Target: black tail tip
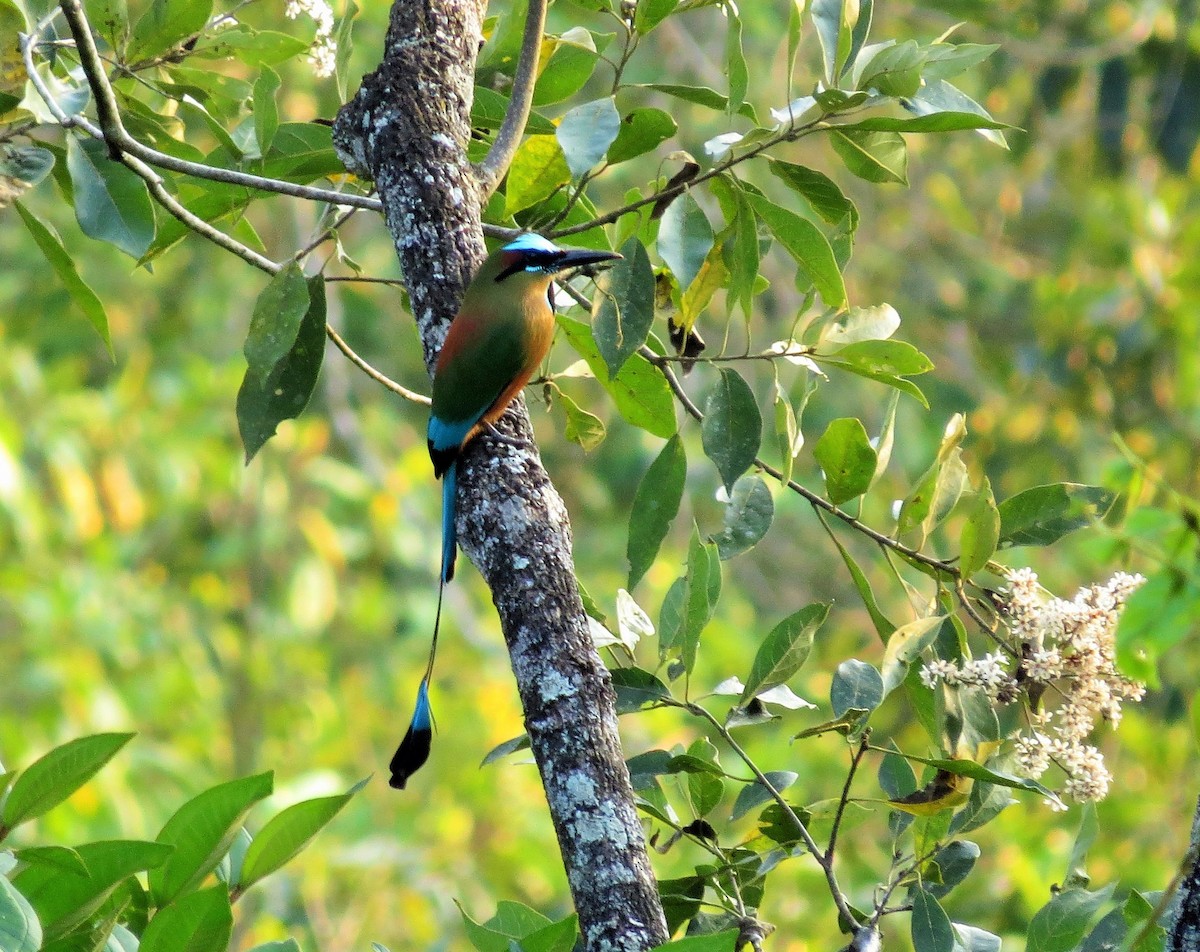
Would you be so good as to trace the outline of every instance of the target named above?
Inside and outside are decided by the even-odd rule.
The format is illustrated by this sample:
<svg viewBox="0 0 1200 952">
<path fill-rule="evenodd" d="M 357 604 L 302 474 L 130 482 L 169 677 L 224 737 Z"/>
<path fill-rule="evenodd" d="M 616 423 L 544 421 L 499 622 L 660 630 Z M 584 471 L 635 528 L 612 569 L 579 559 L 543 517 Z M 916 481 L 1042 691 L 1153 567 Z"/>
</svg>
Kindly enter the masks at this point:
<svg viewBox="0 0 1200 952">
<path fill-rule="evenodd" d="M 400 790 L 405 789 L 407 782 L 426 762 L 430 754 L 432 735 L 432 730 L 428 728 L 415 729 L 411 726 L 389 763 L 390 774 L 389 787 Z"/>
</svg>

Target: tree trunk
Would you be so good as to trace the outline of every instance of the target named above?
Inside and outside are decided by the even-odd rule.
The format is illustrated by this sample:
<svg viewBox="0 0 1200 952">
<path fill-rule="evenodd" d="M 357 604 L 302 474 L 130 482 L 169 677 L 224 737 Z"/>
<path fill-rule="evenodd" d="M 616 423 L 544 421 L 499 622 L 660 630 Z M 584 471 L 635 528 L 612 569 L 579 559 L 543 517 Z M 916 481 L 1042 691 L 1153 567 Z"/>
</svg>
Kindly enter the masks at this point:
<svg viewBox="0 0 1200 952">
<path fill-rule="evenodd" d="M 542 778 L 588 950 L 644 950 L 667 940 L 665 922 L 619 742 L 611 681 L 592 644 L 575 577 L 566 509 L 540 464 L 523 402 L 518 400 L 501 421 L 501 428 L 530 442 L 526 450 L 481 437 L 459 459 L 459 542 L 491 588 L 515 672 L 533 752 Z M 421 333 L 427 364 L 431 366 L 467 282 L 484 257 L 477 186 L 466 155 L 474 66 L 481 39 L 481 9 L 474 0 L 397 0 L 392 9 L 383 60 L 337 117 L 334 141 L 348 168 L 375 181 Z"/>
<path fill-rule="evenodd" d="M 1183 861 L 1178 891 L 1174 899 L 1166 925 L 1167 937 L 1165 945 L 1166 952 L 1200 952 L 1200 801 L 1198 801 L 1193 823 L 1189 849 Z"/>
</svg>

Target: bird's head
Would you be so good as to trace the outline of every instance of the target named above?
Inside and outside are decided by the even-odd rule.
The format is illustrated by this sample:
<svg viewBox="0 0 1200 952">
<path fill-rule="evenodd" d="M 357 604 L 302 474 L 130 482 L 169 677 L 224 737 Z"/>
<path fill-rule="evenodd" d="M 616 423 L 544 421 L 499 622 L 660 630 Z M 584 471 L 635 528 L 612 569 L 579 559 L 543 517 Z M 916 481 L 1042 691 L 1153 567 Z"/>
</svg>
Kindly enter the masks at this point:
<svg viewBox="0 0 1200 952">
<path fill-rule="evenodd" d="M 494 281 L 499 283 L 515 275 L 523 274 L 549 276 L 568 270 L 619 259 L 623 256 L 615 252 L 576 248 L 561 248 L 536 233 L 528 232 L 520 235 L 504 245 L 493 254 L 497 260 Z"/>
</svg>

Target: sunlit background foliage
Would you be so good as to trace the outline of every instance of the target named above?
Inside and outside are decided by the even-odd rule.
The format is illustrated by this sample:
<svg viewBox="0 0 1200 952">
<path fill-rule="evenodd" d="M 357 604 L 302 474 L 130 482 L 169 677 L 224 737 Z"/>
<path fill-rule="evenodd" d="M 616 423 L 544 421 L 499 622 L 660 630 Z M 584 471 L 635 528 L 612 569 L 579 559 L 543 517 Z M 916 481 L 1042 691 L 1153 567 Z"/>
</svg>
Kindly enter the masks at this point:
<svg viewBox="0 0 1200 952">
<path fill-rule="evenodd" d="M 403 794 L 387 788 L 378 775 L 403 727 L 434 611 L 439 499 L 424 448 L 424 410 L 387 394 L 331 351 L 311 406 L 245 467 L 233 412 L 250 309 L 266 278 L 195 238 L 142 270 L 112 248 L 82 237 L 56 191 L 67 184 L 58 173 L 23 200 L 53 224 L 109 312 L 112 355 L 73 306 L 11 208 L 0 210 L 0 748 L 8 770 L 79 734 L 130 729 L 139 735 L 88 787 L 20 834 L 29 842 L 153 836 L 181 801 L 218 781 L 274 769 L 278 803 L 339 792 L 376 775 L 308 852 L 241 903 L 235 949 L 291 934 L 317 949 L 463 947 L 458 905 L 478 920 L 508 897 L 561 918 L 570 901 L 534 767 L 509 760 L 479 769 L 485 753 L 523 728 L 489 593 L 468 567 L 448 591 L 436 760 Z M 1125 656 L 1155 687 L 1105 747 L 1115 779 L 1086 868 L 1095 882 L 1162 889 L 1179 860 L 1196 791 L 1192 702 L 1200 576 L 1195 562 L 1200 424 L 1200 243 L 1193 148 L 1200 131 L 1198 27 L 1153 3 L 943 2 L 877 9 L 876 35 L 929 41 L 961 21 L 955 39 L 1001 46 L 964 84 L 995 116 L 1014 125 L 1006 153 L 972 133 L 910 138 L 909 187 L 856 183 L 819 137 L 779 154 L 831 174 L 858 204 L 862 219 L 846 281 L 856 303 L 890 302 L 904 320 L 900 334 L 932 357 L 938 369 L 921 380 L 932 410 L 902 400 L 891 470 L 871 495 L 882 511 L 926 469 L 951 414 L 966 414 L 968 467 L 991 478 L 997 497 L 1055 479 L 1094 483 L 1128 494 L 1108 524 L 1069 537 L 1052 549 L 1005 552 L 1007 565 L 1032 564 L 1049 587 L 1065 595 L 1122 567 L 1151 578 L 1124 625 L 1129 639 L 1153 639 L 1148 657 Z M 662 443 L 626 425 L 582 382 L 571 394 L 605 419 L 607 439 L 588 453 L 565 438 L 562 404 L 527 393 L 544 460 L 572 515 L 580 580 L 608 612 L 626 578 L 626 526 L 635 486 Z M 798 498 L 776 495 L 776 523 L 754 551 L 727 566 L 726 589 L 693 681 L 709 686 L 746 668 L 758 642 L 781 617 L 815 600 L 857 604 L 813 514 Z M 1026 796 L 981 833 L 981 868 L 948 902 L 955 917 L 1016 937 L 1065 875 L 1078 820 Z M 426 385 L 416 334 L 394 285 L 330 284 L 330 320 L 372 364 L 421 391 Z M 630 79 L 725 86 L 722 14 L 708 8 L 661 24 L 627 68 Z M 820 52 L 807 34 L 794 87 L 785 81 L 779 3 L 743 3 L 751 102 L 763 113 L 812 88 Z M 774 949 L 836 948 L 841 942 L 816 870 L 800 860 L 772 881 L 760 914 L 778 927 Z M 796 731 L 827 717 L 832 666 L 850 655 L 877 661 L 882 650 L 864 612 L 834 612 L 794 689 L 823 709 L 788 715 Z M 797 770 L 806 802 L 836 796 L 846 772 L 847 748 L 835 735 L 788 747 L 778 731 L 746 743 L 763 768 Z M 653 615 L 681 568 L 693 518 L 708 532 L 721 525 L 715 472 L 697 465 L 672 536 L 635 594 Z M 340 91 L 296 62 L 281 65 L 280 114 L 296 122 L 335 115 Z M 267 249 L 292 250 L 316 228 L 312 209 L 279 197 L 250 212 L 248 221 Z M 829 420 L 882 403 L 878 386 L 845 375 L 812 398 L 802 422 L 811 443 Z M 851 809 L 848 822 L 881 830 L 874 848 L 860 832 L 841 872 L 850 891 L 874 883 L 888 847 L 878 803 Z M 372 277 L 399 276 L 382 224 L 360 213 L 342 237 L 346 252 Z M 626 721 L 629 752 L 693 742 L 703 731 L 668 711 Z M 761 307 L 784 337 L 799 303 L 783 258 L 769 258 Z M 740 125 L 664 99 L 678 125 L 674 145 L 702 157 L 706 140 Z M 379 57 L 387 10 L 370 3 L 356 18 L 349 73 L 356 78 Z M 552 6 L 549 32 L 599 23 L 584 3 Z M 302 35 L 312 24 L 286 21 L 275 5 L 248 4 L 239 16 Z M 904 593 L 865 559 L 883 606 L 897 619 L 907 611 Z M 662 878 L 685 873 L 702 857 L 685 842 L 656 860 Z M 922 743 L 900 704 L 876 717 L 883 730 Z M 637 181 L 617 176 L 593 200 L 616 204 Z M 816 463 L 803 451 L 796 475 L 819 486 Z M 888 947 L 903 948 L 908 929 L 889 926 Z M 557 371 L 575 359 L 561 344 L 550 359 Z M 230 60 L 212 66 L 235 77 L 244 68 Z"/>
</svg>

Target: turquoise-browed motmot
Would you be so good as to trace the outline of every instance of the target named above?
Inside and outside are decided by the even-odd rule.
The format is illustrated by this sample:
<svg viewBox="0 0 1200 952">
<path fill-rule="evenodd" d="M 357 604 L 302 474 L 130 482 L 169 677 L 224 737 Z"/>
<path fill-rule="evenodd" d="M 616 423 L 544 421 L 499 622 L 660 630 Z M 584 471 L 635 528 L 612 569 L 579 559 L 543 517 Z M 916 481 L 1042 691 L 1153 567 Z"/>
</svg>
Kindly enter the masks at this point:
<svg viewBox="0 0 1200 952">
<path fill-rule="evenodd" d="M 467 288 L 460 309 L 451 324 L 434 370 L 431 414 L 427 430 L 428 448 L 436 476 L 443 479 L 442 544 L 437 612 L 426 670 L 419 687 L 414 713 L 407 732 L 390 763 L 390 786 L 400 789 L 428 757 L 433 733 L 428 693 L 436 651 L 444 586 L 453 577 L 457 550 L 455 525 L 457 460 L 464 446 L 483 430 L 505 442 L 512 442 L 495 431 L 494 425 L 538 369 L 548 353 L 555 330 L 551 283 L 556 273 L 621 257 L 613 252 L 558 247 L 538 234 L 524 233 L 489 255 Z"/>
</svg>

